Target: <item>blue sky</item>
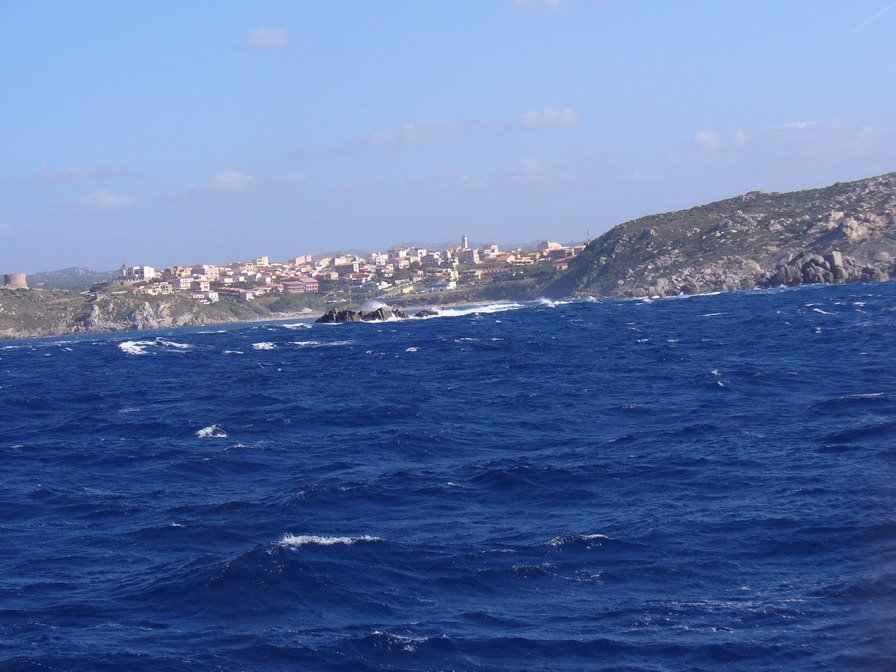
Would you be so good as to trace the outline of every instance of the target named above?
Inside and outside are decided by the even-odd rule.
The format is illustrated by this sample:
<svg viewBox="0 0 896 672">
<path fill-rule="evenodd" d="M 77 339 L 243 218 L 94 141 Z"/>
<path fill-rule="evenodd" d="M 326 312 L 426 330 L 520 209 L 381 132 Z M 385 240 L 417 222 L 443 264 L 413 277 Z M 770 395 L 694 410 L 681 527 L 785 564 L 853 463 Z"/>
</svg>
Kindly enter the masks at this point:
<svg viewBox="0 0 896 672">
<path fill-rule="evenodd" d="M 896 3 L 880 0 L 842 2 L 587 0 L 498 0 L 287 2 L 154 2 L 0 2 L 2 116 L 0 135 L 0 269 L 30 272 L 75 265 L 104 269 L 130 264 L 222 262 L 265 254 L 277 258 L 342 249 L 380 249 L 399 242 L 453 240 L 465 232 L 473 241 L 581 240 L 636 216 L 682 208 L 756 189 L 779 192 L 896 171 Z"/>
</svg>

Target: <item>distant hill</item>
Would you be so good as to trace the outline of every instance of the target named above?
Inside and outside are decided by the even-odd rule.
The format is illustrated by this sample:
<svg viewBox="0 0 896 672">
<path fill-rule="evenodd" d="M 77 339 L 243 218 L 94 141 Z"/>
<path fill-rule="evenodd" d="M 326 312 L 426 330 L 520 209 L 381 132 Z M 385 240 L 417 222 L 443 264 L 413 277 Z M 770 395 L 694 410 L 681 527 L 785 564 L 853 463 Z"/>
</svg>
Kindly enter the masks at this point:
<svg viewBox="0 0 896 672">
<path fill-rule="evenodd" d="M 64 269 L 35 273 L 28 276 L 28 284 L 33 288 L 56 289 L 66 289 L 74 291 L 82 291 L 89 288 L 93 284 L 110 280 L 118 275 L 118 271 L 94 271 L 81 267 L 72 267 Z"/>
<path fill-rule="evenodd" d="M 586 294 L 602 296 L 659 296 L 734 290 L 765 286 L 864 280 L 887 280 L 896 275 L 896 172 L 884 175 L 822 188 L 786 193 L 754 192 L 681 211 L 647 216 L 616 226 L 587 245 L 585 251 L 571 262 L 567 271 L 543 289 L 546 295 L 556 297 Z"/>
</svg>

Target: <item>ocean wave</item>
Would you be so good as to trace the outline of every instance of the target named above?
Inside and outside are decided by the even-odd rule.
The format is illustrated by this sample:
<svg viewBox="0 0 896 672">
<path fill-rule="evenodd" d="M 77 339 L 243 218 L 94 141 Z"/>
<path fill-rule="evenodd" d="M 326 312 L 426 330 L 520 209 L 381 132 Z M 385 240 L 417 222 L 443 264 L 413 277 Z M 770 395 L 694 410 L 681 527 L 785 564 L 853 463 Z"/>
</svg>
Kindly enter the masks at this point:
<svg viewBox="0 0 896 672">
<path fill-rule="evenodd" d="M 554 537 L 548 542 L 548 545 L 557 548 L 571 545 L 584 544 L 589 548 L 593 545 L 599 546 L 602 542 L 612 540 L 609 536 L 597 532 L 592 534 L 571 534 Z"/>
<path fill-rule="evenodd" d="M 353 345 L 354 341 L 349 340 L 327 341 L 307 340 L 309 341 L 295 341 L 291 344 L 304 348 L 315 348 L 336 347 Z"/>
<path fill-rule="evenodd" d="M 521 309 L 527 306 L 522 303 L 502 303 L 482 304 L 477 304 L 472 306 L 453 308 L 438 308 L 438 315 L 417 319 L 433 319 L 441 317 L 461 317 L 470 315 L 489 314 Z"/>
<path fill-rule="evenodd" d="M 277 347 L 275 343 L 269 342 L 259 342 L 252 344 L 252 348 L 256 350 L 272 350 Z"/>
<path fill-rule="evenodd" d="M 145 355 L 149 354 L 146 348 L 153 343 L 146 341 L 126 341 L 118 344 L 118 348 L 127 354 L 137 356 Z"/>
<path fill-rule="evenodd" d="M 312 324 L 302 322 L 304 323 L 297 323 L 285 324 L 279 325 L 286 329 L 294 330 L 301 329 L 312 329 Z"/>
<path fill-rule="evenodd" d="M 160 338 L 152 340 L 141 340 L 137 341 L 131 340 L 122 342 L 118 344 L 118 348 L 127 354 L 138 356 L 150 354 L 148 348 L 157 347 L 164 349 L 173 349 L 179 351 L 190 349 L 193 345 L 181 343 Z"/>
<path fill-rule="evenodd" d="M 219 424 L 213 424 L 199 430 L 195 433 L 197 437 L 206 438 L 226 438 L 228 435 Z"/>
<path fill-rule="evenodd" d="M 318 545 L 322 546 L 339 545 L 352 545 L 359 542 L 366 543 L 383 541 L 381 538 L 373 536 L 367 535 L 357 537 L 341 536 L 307 535 L 294 535 L 286 532 L 277 545 L 286 548 L 298 548 L 305 545 Z"/>
</svg>

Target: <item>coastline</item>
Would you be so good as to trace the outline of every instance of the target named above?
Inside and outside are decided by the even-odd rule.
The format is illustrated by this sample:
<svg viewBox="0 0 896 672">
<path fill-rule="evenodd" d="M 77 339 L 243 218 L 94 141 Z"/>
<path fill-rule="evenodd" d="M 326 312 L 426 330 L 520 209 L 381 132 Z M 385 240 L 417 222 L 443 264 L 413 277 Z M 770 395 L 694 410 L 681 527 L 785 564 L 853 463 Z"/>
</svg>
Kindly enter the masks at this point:
<svg viewBox="0 0 896 672">
<path fill-rule="evenodd" d="M 16 342 L 72 336 L 78 337 L 82 336 L 116 334 L 126 334 L 175 329 L 199 328 L 220 325 L 232 325 L 286 322 L 296 320 L 313 322 L 323 315 L 325 311 L 308 309 L 303 311 L 296 311 L 252 318 L 218 319 L 209 319 L 193 322 L 148 325 L 144 327 L 135 327 L 131 325 L 124 325 L 120 328 L 92 328 L 76 325 L 69 329 L 43 330 L 39 333 L 16 334 L 0 331 L 0 342 Z M 447 304 L 402 302 L 402 309 L 418 309 L 431 308 L 436 310 L 450 308 L 467 308 L 472 306 L 514 303 L 509 300 L 496 300 L 494 301 L 460 301 Z"/>
</svg>

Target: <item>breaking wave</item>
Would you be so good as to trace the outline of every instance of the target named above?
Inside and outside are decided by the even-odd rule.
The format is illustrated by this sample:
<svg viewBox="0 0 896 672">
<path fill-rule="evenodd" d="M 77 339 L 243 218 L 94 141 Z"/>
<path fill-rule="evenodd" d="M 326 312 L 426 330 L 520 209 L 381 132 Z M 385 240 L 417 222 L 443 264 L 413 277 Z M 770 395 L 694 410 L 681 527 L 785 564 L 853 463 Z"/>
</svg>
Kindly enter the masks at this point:
<svg viewBox="0 0 896 672">
<path fill-rule="evenodd" d="M 373 536 L 367 535 L 357 537 L 341 536 L 301 535 L 294 535 L 290 533 L 286 533 L 277 544 L 287 548 L 298 548 L 302 546 L 309 545 L 329 546 L 334 545 L 351 545 L 357 543 L 369 543 L 383 541 L 381 538 Z"/>
</svg>

